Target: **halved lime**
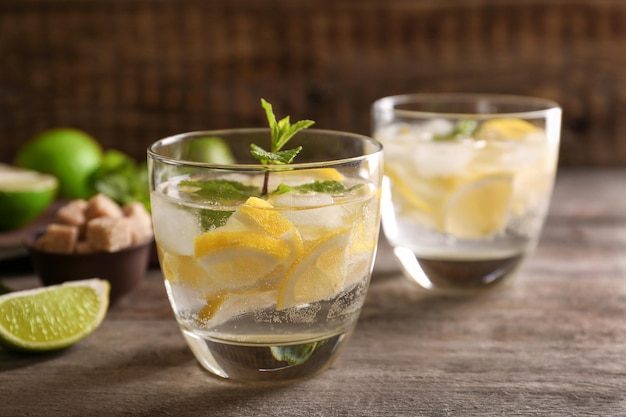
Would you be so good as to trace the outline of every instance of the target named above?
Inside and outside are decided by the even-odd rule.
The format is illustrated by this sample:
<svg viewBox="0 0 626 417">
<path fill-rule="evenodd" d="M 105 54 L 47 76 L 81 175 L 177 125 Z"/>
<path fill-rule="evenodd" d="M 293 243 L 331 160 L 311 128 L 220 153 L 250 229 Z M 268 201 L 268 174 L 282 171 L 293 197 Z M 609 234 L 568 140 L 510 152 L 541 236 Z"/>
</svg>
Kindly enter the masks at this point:
<svg viewBox="0 0 626 417">
<path fill-rule="evenodd" d="M 0 230 L 12 230 L 23 226 L 29 223 L 45 210 L 53 201 L 57 192 L 58 182 L 54 176 L 23 169 L 0 163 Z"/>
<path fill-rule="evenodd" d="M 33 352 L 41 352 L 57 350 L 70 346 L 85 338 L 98 328 L 104 319 L 108 308 L 110 285 L 108 281 L 96 278 L 91 279 L 71 281 L 58 285 L 13 292 L 0 296 L 0 343 L 10 349 Z"/>
</svg>

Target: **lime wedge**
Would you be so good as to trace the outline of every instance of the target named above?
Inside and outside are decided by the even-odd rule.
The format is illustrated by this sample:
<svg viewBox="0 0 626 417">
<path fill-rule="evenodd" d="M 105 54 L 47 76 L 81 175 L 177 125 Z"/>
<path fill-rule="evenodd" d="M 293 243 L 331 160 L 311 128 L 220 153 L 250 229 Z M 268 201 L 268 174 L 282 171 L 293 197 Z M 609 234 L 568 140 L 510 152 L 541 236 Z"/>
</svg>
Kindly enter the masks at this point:
<svg viewBox="0 0 626 417">
<path fill-rule="evenodd" d="M 54 176 L 23 169 L 0 163 L 0 230 L 12 230 L 27 225 L 46 209 L 54 201 L 58 186 L 58 181 Z"/>
<path fill-rule="evenodd" d="M 33 352 L 52 351 L 68 347 L 83 339 L 97 329 L 105 317 L 108 308 L 110 285 L 108 281 L 95 278 L 86 280 L 70 281 L 59 285 L 14 292 L 0 296 L 0 343 L 10 349 Z"/>
</svg>

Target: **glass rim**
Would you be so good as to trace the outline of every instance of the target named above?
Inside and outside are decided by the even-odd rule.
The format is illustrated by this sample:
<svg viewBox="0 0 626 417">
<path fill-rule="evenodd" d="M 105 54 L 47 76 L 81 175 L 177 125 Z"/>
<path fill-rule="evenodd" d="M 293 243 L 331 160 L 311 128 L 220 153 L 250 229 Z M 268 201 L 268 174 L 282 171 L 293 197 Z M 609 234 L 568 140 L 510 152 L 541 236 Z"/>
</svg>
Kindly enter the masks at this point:
<svg viewBox="0 0 626 417">
<path fill-rule="evenodd" d="M 169 165 L 184 166 L 232 171 L 276 171 L 313 169 L 344 165 L 365 160 L 382 154 L 383 146 L 379 141 L 367 135 L 338 130 L 320 129 L 308 129 L 300 131 L 295 135 L 331 135 L 339 137 L 351 137 L 369 143 L 374 147 L 372 151 L 361 155 L 345 158 L 340 158 L 314 162 L 291 163 L 287 165 L 266 165 L 259 163 L 244 163 L 222 164 L 187 160 L 163 155 L 156 151 L 157 146 L 170 144 L 196 136 L 217 136 L 235 133 L 247 133 L 251 134 L 266 133 L 270 134 L 270 128 L 225 128 L 223 129 L 190 131 L 168 136 L 155 141 L 148 146 L 147 151 L 148 156 L 153 159 Z"/>
<path fill-rule="evenodd" d="M 409 117 L 447 117 L 480 119 L 506 116 L 524 119 L 545 117 L 548 112 L 561 112 L 561 107 L 557 102 L 550 99 L 534 96 L 494 93 L 473 93 L 412 93 L 393 95 L 382 97 L 374 101 L 372 105 L 372 110 L 374 114 L 381 111 L 385 111 Z M 521 104 L 538 107 L 536 109 L 530 110 L 491 112 L 480 113 L 476 112 L 432 111 L 421 110 L 397 109 L 397 105 L 427 103 L 435 100 L 442 101 L 446 103 L 478 103 L 482 101 L 492 104 Z"/>
</svg>

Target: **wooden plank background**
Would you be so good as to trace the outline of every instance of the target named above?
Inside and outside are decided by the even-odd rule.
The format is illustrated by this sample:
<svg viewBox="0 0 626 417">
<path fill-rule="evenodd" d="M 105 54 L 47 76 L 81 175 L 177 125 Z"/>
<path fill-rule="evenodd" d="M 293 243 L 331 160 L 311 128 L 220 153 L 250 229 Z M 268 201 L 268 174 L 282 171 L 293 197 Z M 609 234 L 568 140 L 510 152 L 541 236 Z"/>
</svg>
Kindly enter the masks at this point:
<svg viewBox="0 0 626 417">
<path fill-rule="evenodd" d="M 626 70 L 626 2 L 619 0 L 360 0 L 238 0 L 3 0 L 0 4 L 0 162 L 10 161 L 20 144 L 39 131 L 56 126 L 74 126 L 88 131 L 107 147 L 119 148 L 143 160 L 146 146 L 160 137 L 189 130 L 265 125 L 258 98 L 270 100 L 280 115 L 317 120 L 317 127 L 368 133 L 370 128 L 369 108 L 372 101 L 386 95 L 410 92 L 471 91 L 537 95 L 561 102 L 565 114 L 561 165 L 625 165 L 626 159 Z"/>
</svg>

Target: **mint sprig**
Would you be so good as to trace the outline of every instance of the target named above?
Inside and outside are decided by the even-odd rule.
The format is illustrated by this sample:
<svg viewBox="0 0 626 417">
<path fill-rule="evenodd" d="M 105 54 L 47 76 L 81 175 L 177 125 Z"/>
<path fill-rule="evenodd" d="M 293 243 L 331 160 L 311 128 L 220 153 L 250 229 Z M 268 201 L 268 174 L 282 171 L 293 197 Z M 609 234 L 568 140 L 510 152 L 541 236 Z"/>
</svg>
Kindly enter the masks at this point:
<svg viewBox="0 0 626 417">
<path fill-rule="evenodd" d="M 438 141 L 444 141 L 453 140 L 459 137 L 465 138 L 470 137 L 475 133 L 478 128 L 478 123 L 473 120 L 459 120 L 452 131 L 446 134 L 435 134 L 433 140 Z"/>
<path fill-rule="evenodd" d="M 289 115 L 278 121 L 277 121 L 270 103 L 261 98 L 261 105 L 265 110 L 271 133 L 271 144 L 269 152 L 256 144 L 250 144 L 250 150 L 251 156 L 258 160 L 264 165 L 279 165 L 290 164 L 301 150 L 301 146 L 288 150 L 281 150 L 296 133 L 313 125 L 315 121 L 307 120 L 302 120 L 295 123 L 291 124 Z M 266 170 L 262 194 L 266 195 L 268 191 L 269 177 L 269 171 Z"/>
</svg>

